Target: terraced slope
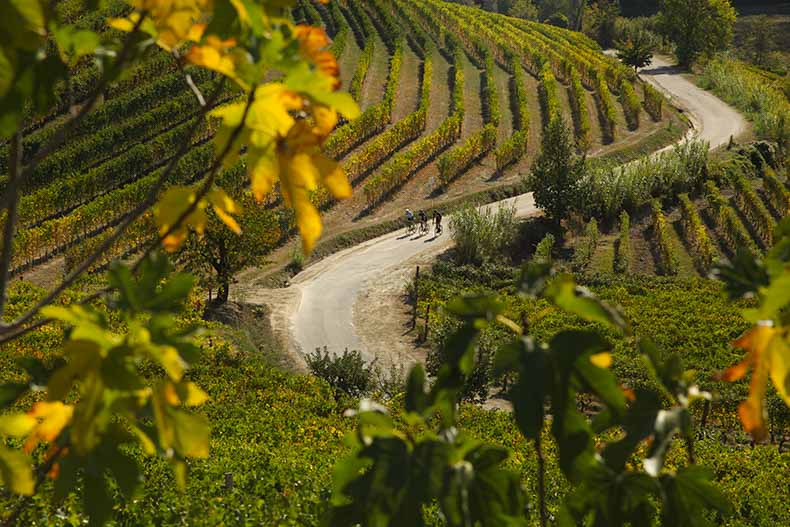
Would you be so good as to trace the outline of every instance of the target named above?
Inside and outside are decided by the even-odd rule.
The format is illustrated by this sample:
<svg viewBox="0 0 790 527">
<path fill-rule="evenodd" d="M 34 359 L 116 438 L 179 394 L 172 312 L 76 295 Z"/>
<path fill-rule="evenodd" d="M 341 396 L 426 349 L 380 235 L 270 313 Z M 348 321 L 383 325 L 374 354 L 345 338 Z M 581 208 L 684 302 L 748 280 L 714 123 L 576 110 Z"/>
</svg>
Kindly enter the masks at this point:
<svg viewBox="0 0 790 527">
<path fill-rule="evenodd" d="M 364 108 L 363 116 L 338 128 L 327 145 L 327 152 L 344 161 L 357 192 L 353 199 L 337 205 L 319 188 L 313 198 L 324 211 L 329 233 L 399 215 L 403 207 L 428 208 L 445 200 L 512 182 L 526 171 L 539 145 L 543 123 L 560 114 L 574 130 L 580 147 L 593 155 L 634 156 L 646 145 L 666 144 L 682 133 L 683 121 L 617 61 L 605 56 L 592 41 L 579 34 L 436 0 L 336 0 L 326 5 L 312 0 L 301 0 L 292 15 L 296 22 L 323 25 L 334 41 L 332 48 L 343 68 L 342 80 Z M 213 154 L 210 142 L 215 124 L 193 122 L 198 104 L 172 57 L 159 52 L 135 67 L 129 76 L 109 87 L 100 106 L 79 128 L 70 142 L 39 167 L 25 191 L 20 208 L 20 234 L 13 264 L 16 275 L 43 264 L 67 271 L 108 236 L 134 208 L 153 199 L 149 191 L 160 176 L 172 185 L 199 181 Z M 91 65 L 80 65 L 71 94 L 63 87 L 61 104 L 51 116 L 30 122 L 24 144 L 25 157 L 31 156 L 58 127 L 71 99 L 78 103 L 96 81 L 97 73 Z M 266 220 L 275 232 L 265 252 L 287 241 L 293 234 L 292 215 L 275 195 L 268 202 Z M 154 235 L 149 217 L 136 222 L 96 267 L 116 256 L 131 253 Z M 199 131 L 187 156 L 170 174 L 162 172 L 181 139 L 195 125 Z M 243 159 L 221 177 L 225 187 L 240 194 L 245 184 Z M 94 27 L 102 18 L 80 12 L 73 1 L 58 4 L 79 24 Z M 187 71 L 206 97 L 220 84 L 211 74 Z M 217 104 L 234 98 L 233 90 L 224 86 L 217 96 Z M 114 1 L 107 7 L 114 16 L 123 12 L 125 3 Z M 7 165 L 8 149 L 0 146 L 0 169 Z"/>
</svg>

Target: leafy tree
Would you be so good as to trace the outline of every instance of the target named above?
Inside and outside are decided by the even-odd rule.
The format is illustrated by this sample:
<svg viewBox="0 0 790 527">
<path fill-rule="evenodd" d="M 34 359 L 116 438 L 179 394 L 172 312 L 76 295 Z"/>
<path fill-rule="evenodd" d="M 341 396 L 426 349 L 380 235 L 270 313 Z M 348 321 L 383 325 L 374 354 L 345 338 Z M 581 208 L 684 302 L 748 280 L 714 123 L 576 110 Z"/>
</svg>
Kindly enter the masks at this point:
<svg viewBox="0 0 790 527">
<path fill-rule="evenodd" d="M 553 13 L 549 18 L 545 20 L 545 23 L 558 27 L 566 29 L 569 27 L 570 23 L 569 19 L 565 14 L 561 13 Z"/>
<path fill-rule="evenodd" d="M 538 14 L 537 8 L 532 0 L 516 0 L 510 8 L 508 14 L 511 16 L 529 20 L 537 20 Z"/>
<path fill-rule="evenodd" d="M 616 23 L 620 10 L 619 2 L 612 0 L 600 0 L 588 6 L 584 13 L 584 21 L 583 28 L 586 33 L 594 38 L 602 47 L 607 48 L 611 47 L 614 42 L 616 34 Z"/>
<path fill-rule="evenodd" d="M 260 206 L 248 197 L 241 200 L 245 210 L 239 216 L 239 233 L 230 231 L 213 211 L 208 212 L 208 221 L 202 236 L 190 237 L 179 256 L 186 269 L 200 277 L 203 285 L 217 291 L 215 302 L 221 304 L 227 302 L 233 277 L 238 272 L 260 262 L 265 255 L 260 249 L 273 246 L 282 234 L 275 214 L 269 209 Z"/>
<path fill-rule="evenodd" d="M 536 204 L 556 223 L 568 217 L 570 213 L 578 207 L 580 196 L 580 182 L 585 170 L 585 160 L 575 154 L 575 147 L 569 128 L 561 117 L 556 117 L 550 121 L 543 136 L 541 151 L 532 168 L 528 183 L 534 194 Z"/>
<path fill-rule="evenodd" d="M 638 69 L 649 65 L 652 61 L 653 56 L 652 39 L 648 33 L 640 31 L 629 37 L 625 41 L 617 42 L 617 57 L 624 63 L 634 68 L 636 73 Z"/>
<path fill-rule="evenodd" d="M 700 54 L 712 53 L 725 48 L 731 43 L 733 35 L 733 28 L 736 18 L 736 12 L 729 0 L 661 0 L 659 16 L 659 21 L 662 32 L 675 46 L 675 50 L 679 63 L 683 66 L 690 66 Z"/>
<path fill-rule="evenodd" d="M 753 60 L 758 65 L 765 65 L 768 61 L 768 57 L 774 47 L 774 38 L 771 25 L 767 16 L 763 15 L 756 18 L 750 26 L 747 44 Z"/>
</svg>

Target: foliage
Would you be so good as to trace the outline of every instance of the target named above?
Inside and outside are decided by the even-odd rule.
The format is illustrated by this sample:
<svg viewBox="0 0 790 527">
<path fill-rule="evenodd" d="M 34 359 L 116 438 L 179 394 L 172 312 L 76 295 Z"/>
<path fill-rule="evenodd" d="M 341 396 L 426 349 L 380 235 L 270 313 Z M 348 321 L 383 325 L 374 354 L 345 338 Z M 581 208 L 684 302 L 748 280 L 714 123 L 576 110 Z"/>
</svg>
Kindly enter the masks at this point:
<svg viewBox="0 0 790 527">
<path fill-rule="evenodd" d="M 594 254 L 598 246 L 599 237 L 598 222 L 593 218 L 586 225 L 583 239 L 579 240 L 574 252 L 573 265 L 573 269 L 578 272 L 583 271 L 588 268 L 592 260 Z"/>
<path fill-rule="evenodd" d="M 501 205 L 495 210 L 491 207 L 476 208 L 471 205 L 467 205 L 452 215 L 450 221 L 450 226 L 455 247 L 456 260 L 461 264 L 470 263 L 479 263 L 498 260 L 504 257 L 509 247 L 515 240 L 517 229 L 514 206 Z"/>
<path fill-rule="evenodd" d="M 532 261 L 539 263 L 550 265 L 553 263 L 552 253 L 555 245 L 555 238 L 553 234 L 547 233 L 537 246 L 532 257 Z"/>
<path fill-rule="evenodd" d="M 343 353 L 331 355 L 325 346 L 323 351 L 318 347 L 312 354 L 306 355 L 306 361 L 311 373 L 327 382 L 338 393 L 342 392 L 351 397 L 360 397 L 368 393 L 374 387 L 374 370 L 362 357 L 358 351 L 345 349 Z"/>
<path fill-rule="evenodd" d="M 697 188 L 707 176 L 708 172 L 707 166 L 708 152 L 707 144 L 699 141 L 687 141 L 668 151 L 652 156 L 648 156 L 619 167 L 600 167 L 590 170 L 581 185 L 584 190 L 582 210 L 585 214 L 592 215 L 602 218 L 614 218 L 623 209 L 631 211 L 646 203 L 656 196 L 670 196 Z"/>
<path fill-rule="evenodd" d="M 650 35 L 645 32 L 640 32 L 628 36 L 627 40 L 617 42 L 617 56 L 623 63 L 633 68 L 636 73 L 639 68 L 643 68 L 651 64 L 653 56 L 653 43 Z"/>
<path fill-rule="evenodd" d="M 576 156 L 568 128 L 562 118 L 556 118 L 551 120 L 543 135 L 541 152 L 535 161 L 528 179 L 528 186 L 533 190 L 536 205 L 545 211 L 548 217 L 557 223 L 568 217 L 569 213 L 578 209 L 580 202 L 580 187 L 585 167 L 584 159 Z"/>
<path fill-rule="evenodd" d="M 659 24 L 663 34 L 674 43 L 677 57 L 681 65 L 688 66 L 692 64 L 700 54 L 710 54 L 725 48 L 729 45 L 732 40 L 734 23 L 736 19 L 736 12 L 729 0 L 660 0 Z"/>
<path fill-rule="evenodd" d="M 597 103 L 601 122 L 602 133 L 606 142 L 613 142 L 616 137 L 617 118 L 612 95 L 606 80 L 601 76 L 596 74 Z"/>
<path fill-rule="evenodd" d="M 630 405 L 608 367 L 611 362 L 608 343 L 593 331 L 563 330 L 546 344 L 521 334 L 521 328 L 504 316 L 505 305 L 494 295 L 466 295 L 447 304 L 448 311 L 459 319 L 458 329 L 442 345 L 446 359 L 428 392 L 422 367 L 413 368 L 406 386 L 404 426 L 397 425 L 384 407 L 365 400 L 354 414 L 358 419 L 352 454 L 336 469 L 330 525 L 367 524 L 376 517 L 388 524 L 424 525 L 423 508 L 434 501 L 451 525 L 523 523 L 524 497 L 513 477 L 501 466 L 508 452 L 477 443 L 469 444 L 467 436 L 456 432 L 457 403 L 466 378 L 474 372 L 477 343 L 483 330 L 498 324 L 510 329 L 510 336 L 496 352 L 495 369 L 516 375 L 517 380 L 508 391 L 514 406 L 514 422 L 523 436 L 534 442 L 538 460 L 537 506 L 542 526 L 547 524 L 545 465 L 542 446 L 546 402 L 553 417 L 550 428 L 558 449 L 559 467 L 574 486 L 559 512 L 564 522 L 577 522 L 586 518 L 616 526 L 632 522 L 649 525 L 659 513 L 663 524 L 705 525 L 705 508 L 727 514 L 732 507 L 712 482 L 711 473 L 694 465 L 694 457 L 689 454 L 690 464 L 676 471 L 664 471 L 666 454 L 676 433 L 693 442 L 691 402 L 700 395 L 699 389 L 685 378 L 678 355 L 663 361 L 653 345 L 644 340 L 641 347 L 663 389 L 671 396 L 671 408 L 664 409 L 655 393 L 635 391 Z M 518 285 L 525 296 L 538 294 L 555 306 L 624 334 L 629 331 L 621 316 L 565 276 L 546 280 L 545 265 L 525 268 Z M 579 392 L 591 393 L 607 408 L 591 425 L 575 406 Z M 653 441 L 642 462 L 644 472 L 627 463 L 642 441 L 649 438 Z M 625 435 L 607 442 L 598 452 L 595 447 L 596 435 L 622 425 Z M 611 493 L 612 486 L 620 487 L 629 494 Z"/>
<path fill-rule="evenodd" d="M 176 327 L 174 316 L 182 310 L 192 285 L 192 277 L 183 274 L 168 276 L 171 270 L 166 258 L 154 255 L 144 261 L 139 278 L 135 278 L 128 267 L 114 265 L 108 279 L 118 292 L 109 303 L 123 323 L 122 332 L 115 331 L 104 312 L 89 306 L 48 306 L 43 313 L 60 321 L 69 329 L 63 350 L 65 361 L 53 369 L 34 359 L 29 360 L 39 385 L 46 386 L 47 399 L 36 403 L 27 414 L 8 414 L 3 417 L 3 435 L 26 437 L 25 450 L 30 453 L 41 443 L 51 444 L 45 461 L 49 467 L 60 467 L 51 474 L 55 480 L 56 496 L 63 497 L 81 480 L 84 506 L 93 523 L 104 523 L 112 512 L 112 491 L 103 473 L 110 472 L 122 495 L 130 499 L 139 484 L 140 465 L 126 452 L 134 444 L 148 456 L 165 455 L 171 462 L 179 485 L 185 486 L 188 457 L 207 457 L 209 449 L 209 427 L 205 417 L 189 412 L 186 407 L 200 406 L 209 397 L 198 386 L 184 378 L 185 371 L 198 359 L 199 351 L 192 339 L 195 330 Z M 5 483 L 18 494 L 32 494 L 36 491 L 29 465 L 21 453 L 3 448 L 2 460 Z M 15 384 L 11 395 L 2 402 L 7 406 L 29 390 L 31 384 Z M 165 374 L 165 378 L 149 381 L 144 371 L 147 364 L 156 364 Z"/>
<path fill-rule="evenodd" d="M 584 13 L 584 31 L 593 38 L 604 48 L 610 48 L 614 42 L 616 34 L 616 23 L 620 10 L 619 2 L 608 0 L 599 0 L 588 6 Z"/>
<path fill-rule="evenodd" d="M 570 74 L 571 79 L 570 94 L 570 102 L 573 114 L 575 129 L 576 143 L 580 150 L 585 151 L 589 149 L 591 143 L 590 132 L 590 124 L 587 110 L 586 91 L 582 84 L 581 78 L 577 71 L 573 67 Z"/>
<path fill-rule="evenodd" d="M 538 16 L 538 12 L 537 8 L 532 0 L 516 0 L 512 5 L 508 13 L 509 16 L 511 16 L 529 20 L 536 20 Z"/>
<path fill-rule="evenodd" d="M 500 172 L 523 157 L 527 150 L 529 134 L 529 116 L 527 103 L 528 99 L 524 82 L 524 74 L 523 67 L 515 57 L 511 61 L 510 66 L 512 70 L 511 87 L 511 106 L 514 112 L 514 125 L 515 131 L 494 150 L 497 172 Z"/>
<path fill-rule="evenodd" d="M 738 208 L 748 220 L 754 230 L 767 248 L 773 244 L 773 232 L 775 228 L 775 223 L 770 213 L 767 209 L 762 200 L 757 194 L 750 181 L 742 170 L 735 169 L 730 174 L 730 180 L 732 181 L 735 192 L 735 202 Z M 747 175 L 752 170 L 746 170 Z M 743 161 L 744 164 L 748 164 L 748 161 Z"/>
<path fill-rule="evenodd" d="M 632 253 L 630 235 L 630 217 L 626 211 L 621 211 L 620 215 L 619 234 L 617 245 L 616 255 L 614 265 L 614 271 L 617 273 L 628 273 L 632 258 Z"/>
<path fill-rule="evenodd" d="M 484 63 L 485 69 L 484 80 L 482 88 L 482 98 L 483 112 L 486 124 L 491 124 L 494 128 L 498 128 L 501 118 L 501 113 L 498 93 L 494 75 L 495 65 L 490 51 L 486 48 L 484 54 Z"/>
<path fill-rule="evenodd" d="M 651 202 L 651 207 L 653 222 L 653 237 L 655 245 L 655 250 L 658 256 L 659 266 L 663 274 L 674 275 L 678 273 L 679 262 L 672 239 L 669 232 L 670 228 L 661 208 L 660 201 L 656 199 Z"/>
<path fill-rule="evenodd" d="M 790 257 L 790 218 L 786 218 L 777 226 L 776 244 L 762 261 L 747 252 L 741 250 L 732 262 L 720 265 L 715 272 L 725 283 L 731 298 L 757 297 L 757 305 L 744 311 L 743 315 L 753 326 L 732 344 L 747 353 L 744 360 L 724 371 L 723 379 L 735 382 L 752 369 L 749 397 L 738 406 L 738 415 L 746 431 L 759 441 L 765 439 L 767 435 L 765 398 L 769 377 L 781 400 L 790 407 L 790 340 L 788 332 L 787 308 L 790 304 Z"/>
<path fill-rule="evenodd" d="M 762 176 L 765 188 L 768 194 L 772 207 L 782 216 L 790 214 L 790 191 L 780 180 L 773 168 L 767 164 L 763 167 Z"/>
<path fill-rule="evenodd" d="M 544 114 L 544 127 L 547 128 L 551 126 L 552 122 L 561 118 L 560 109 L 560 105 L 558 97 L 558 84 L 551 67 L 550 63 L 546 62 L 541 69 L 539 91 Z"/>
</svg>

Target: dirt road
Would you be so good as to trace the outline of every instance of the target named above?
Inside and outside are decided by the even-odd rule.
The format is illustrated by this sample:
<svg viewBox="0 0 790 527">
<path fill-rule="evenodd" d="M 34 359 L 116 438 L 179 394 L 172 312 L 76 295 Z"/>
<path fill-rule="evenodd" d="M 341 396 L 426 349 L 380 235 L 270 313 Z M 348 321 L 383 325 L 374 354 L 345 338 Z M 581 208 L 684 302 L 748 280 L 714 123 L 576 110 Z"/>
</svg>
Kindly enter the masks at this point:
<svg viewBox="0 0 790 527">
<path fill-rule="evenodd" d="M 282 322 L 288 319 L 290 348 L 295 352 L 308 353 L 318 347 L 326 346 L 333 352 L 342 352 L 343 348 L 358 349 L 368 361 L 379 359 L 380 364 L 390 364 L 387 345 L 371 338 L 361 339 L 355 325 L 355 308 L 360 295 L 364 290 L 365 321 L 392 316 L 376 302 L 377 282 L 382 282 L 402 270 L 403 264 L 415 258 L 441 252 L 452 243 L 447 232 L 439 238 L 406 236 L 404 231 L 400 230 L 335 254 L 312 266 L 294 278 L 286 293 L 289 299 L 278 318 Z M 667 93 L 675 105 L 683 108 L 694 124 L 694 134 L 709 142 L 712 149 L 726 144 L 731 136 L 739 136 L 746 128 L 746 123 L 741 115 L 711 94 L 699 88 L 665 60 L 656 58 L 651 66 L 639 73 L 642 77 Z M 538 213 L 531 194 L 525 194 L 505 201 L 514 203 L 520 217 Z M 370 349 L 363 340 L 377 342 L 376 349 Z M 366 335 L 376 334 L 366 327 Z"/>
</svg>

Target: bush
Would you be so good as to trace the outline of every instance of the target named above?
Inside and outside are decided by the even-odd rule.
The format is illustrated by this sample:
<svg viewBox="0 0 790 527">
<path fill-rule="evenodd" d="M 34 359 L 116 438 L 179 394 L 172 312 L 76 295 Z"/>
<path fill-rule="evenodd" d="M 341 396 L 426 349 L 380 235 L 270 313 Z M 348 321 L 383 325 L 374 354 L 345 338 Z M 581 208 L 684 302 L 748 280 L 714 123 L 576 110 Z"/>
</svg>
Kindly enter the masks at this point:
<svg viewBox="0 0 790 527">
<path fill-rule="evenodd" d="M 716 249 L 708 234 L 707 230 L 702 221 L 695 206 L 691 201 L 688 195 L 684 193 L 678 196 L 680 204 L 681 214 L 681 222 L 686 239 L 692 254 L 699 269 L 703 272 L 708 272 L 718 256 Z"/>
<path fill-rule="evenodd" d="M 771 167 L 767 165 L 763 167 L 763 179 L 765 188 L 772 206 L 782 217 L 790 213 L 790 193 Z"/>
<path fill-rule="evenodd" d="M 678 272 L 679 264 L 677 255 L 673 246 L 668 223 L 662 211 L 661 205 L 659 200 L 653 200 L 651 206 L 653 221 L 653 235 L 659 260 L 659 266 L 662 273 L 668 275 L 676 275 Z"/>
<path fill-rule="evenodd" d="M 305 358 L 312 374 L 324 380 L 337 391 L 352 397 L 360 397 L 371 391 L 374 386 L 375 369 L 366 363 L 358 351 L 350 351 L 346 348 L 342 355 L 331 355 L 325 346 L 323 351 L 319 348 Z"/>
<path fill-rule="evenodd" d="M 735 211 L 726 201 L 713 181 L 707 181 L 705 185 L 706 189 L 706 199 L 712 211 L 711 215 L 722 232 L 722 237 L 729 250 L 734 254 L 741 250 L 745 250 L 755 255 L 760 253 L 750 235 Z"/>
<path fill-rule="evenodd" d="M 493 206 L 484 207 L 480 209 L 468 205 L 452 215 L 450 222 L 453 239 L 455 243 L 456 259 L 459 264 L 490 262 L 501 258 L 512 245 L 517 235 L 517 223 L 514 206 L 501 205 L 494 210 Z"/>
<path fill-rule="evenodd" d="M 536 262 L 551 265 L 553 261 L 552 253 L 555 245 L 555 236 L 549 232 L 538 244 L 533 255 L 532 260 Z"/>
<path fill-rule="evenodd" d="M 656 123 L 662 120 L 662 109 L 664 100 L 664 96 L 656 89 L 652 86 L 644 82 L 643 86 L 644 98 L 643 105 L 646 111 Z"/>
</svg>

